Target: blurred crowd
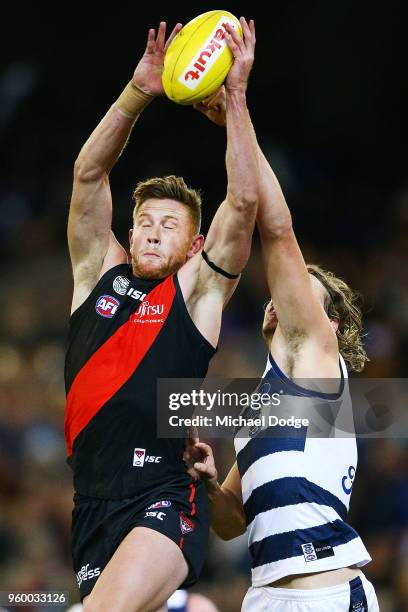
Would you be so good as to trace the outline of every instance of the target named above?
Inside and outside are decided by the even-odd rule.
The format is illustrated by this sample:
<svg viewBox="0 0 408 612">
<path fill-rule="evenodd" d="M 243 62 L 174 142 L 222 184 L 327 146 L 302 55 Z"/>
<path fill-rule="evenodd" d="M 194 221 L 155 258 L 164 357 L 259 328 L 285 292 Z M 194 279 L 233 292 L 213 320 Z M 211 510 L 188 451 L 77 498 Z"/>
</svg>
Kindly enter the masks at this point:
<svg viewBox="0 0 408 612">
<path fill-rule="evenodd" d="M 2 304 L 0 310 L 0 590 L 69 590 L 72 602 L 79 601 L 69 551 L 72 492 L 71 473 L 65 462 L 63 364 L 72 287 L 71 273 L 65 236 L 73 163 L 82 143 L 129 79 L 142 48 L 146 29 L 163 18 L 187 20 L 195 16 L 184 7 L 176 14 L 176 5 L 171 13 L 148 7 L 133 25 L 120 23 L 122 39 L 105 15 L 72 11 L 63 15 L 59 28 L 48 29 L 39 21 L 30 29 L 30 13 L 23 16 L 21 46 L 12 53 L 10 32 L 5 32 L 0 67 L 0 265 L 2 276 Z M 265 8 L 248 15 L 248 8 L 236 2 L 228 9 L 256 19 L 258 42 L 257 57 L 249 93 L 249 103 L 260 143 L 280 180 L 293 215 L 295 228 L 306 260 L 334 271 L 362 293 L 365 318 L 365 343 L 370 360 L 363 375 L 370 377 L 406 377 L 408 370 L 408 190 L 404 137 L 407 128 L 401 112 L 406 91 L 398 15 L 372 3 L 370 16 L 350 0 L 334 0 L 330 3 L 276 2 L 273 21 L 267 28 Z M 224 166 L 225 138 L 222 129 L 207 125 L 199 114 L 160 99 L 145 112 L 112 176 L 114 231 L 125 245 L 132 211 L 131 192 L 139 179 L 171 173 L 183 175 L 192 186 L 204 190 L 204 233 L 227 187 Z M 382 612 L 408 612 L 408 439 L 366 441 L 360 443 L 359 468 L 351 506 L 351 522 L 363 538 L 374 561 L 364 569 L 377 588 Z M 211 365 L 210 374 L 226 377 L 258 377 L 263 371 L 266 352 L 260 331 L 263 304 L 268 297 L 257 236 L 253 252 L 238 289 L 226 311 L 218 352 Z M 245 536 L 225 544 L 213 536 L 205 571 L 195 590 L 211 596 L 222 612 L 237 612 L 249 583 L 249 562 Z M 217 439 L 213 446 L 222 479 L 234 458 L 231 442 Z M 378 45 L 379 32 L 389 44 Z M 195 14 L 215 7 L 203 5 Z"/>
</svg>

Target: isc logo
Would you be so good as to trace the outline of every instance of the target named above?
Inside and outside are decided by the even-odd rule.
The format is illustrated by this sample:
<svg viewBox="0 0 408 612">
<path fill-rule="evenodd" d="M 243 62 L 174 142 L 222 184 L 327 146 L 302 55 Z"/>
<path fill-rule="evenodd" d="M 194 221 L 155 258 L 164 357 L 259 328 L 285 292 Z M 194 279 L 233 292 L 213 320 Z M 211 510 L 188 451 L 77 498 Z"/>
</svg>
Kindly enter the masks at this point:
<svg viewBox="0 0 408 612">
<path fill-rule="evenodd" d="M 136 300 L 142 301 L 146 298 L 146 294 L 140 291 L 133 288 L 130 288 L 126 294 Z"/>
<path fill-rule="evenodd" d="M 162 512 L 151 511 L 147 511 L 144 516 L 144 518 L 153 517 L 157 518 L 159 520 L 163 521 L 166 516 L 166 513 Z"/>
<path fill-rule="evenodd" d="M 107 318 L 112 318 L 115 314 L 120 304 L 120 303 L 116 298 L 109 295 L 104 295 L 99 297 L 96 303 L 95 308 L 96 312 L 101 316 Z"/>
</svg>

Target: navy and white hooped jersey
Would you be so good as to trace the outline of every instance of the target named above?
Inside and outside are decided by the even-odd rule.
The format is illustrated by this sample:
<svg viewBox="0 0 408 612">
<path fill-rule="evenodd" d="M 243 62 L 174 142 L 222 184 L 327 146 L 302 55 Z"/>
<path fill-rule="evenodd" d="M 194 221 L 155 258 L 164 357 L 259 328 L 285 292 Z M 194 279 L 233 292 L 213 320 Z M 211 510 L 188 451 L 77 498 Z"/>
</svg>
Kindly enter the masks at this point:
<svg viewBox="0 0 408 612">
<path fill-rule="evenodd" d="M 252 559 L 252 586 L 263 586 L 289 575 L 312 573 L 356 565 L 360 567 L 372 560 L 356 531 L 346 522 L 357 463 L 357 447 L 353 428 L 349 427 L 347 434 L 336 435 L 336 428 L 321 437 L 310 436 L 316 421 L 330 411 L 337 428 L 337 415 L 343 422 L 352 420 L 351 399 L 346 382 L 347 370 L 343 359 L 340 355 L 342 376 L 338 393 L 324 393 L 308 390 L 286 377 L 269 354 L 260 389 L 270 394 L 275 390 L 291 413 L 314 414 L 314 424 L 310 426 L 271 426 L 267 418 L 264 428 L 239 430 L 234 440 L 242 486 L 243 503 L 246 517 L 249 549 Z M 275 407 L 272 401 L 268 408 L 271 415 L 280 415 L 281 406 Z"/>
</svg>

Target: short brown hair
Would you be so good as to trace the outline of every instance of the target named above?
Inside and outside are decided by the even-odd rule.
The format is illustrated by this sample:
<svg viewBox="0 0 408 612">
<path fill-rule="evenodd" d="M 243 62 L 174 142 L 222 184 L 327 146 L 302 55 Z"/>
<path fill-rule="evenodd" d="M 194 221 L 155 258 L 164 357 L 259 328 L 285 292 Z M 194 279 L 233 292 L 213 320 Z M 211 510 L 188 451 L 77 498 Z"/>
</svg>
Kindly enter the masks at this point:
<svg viewBox="0 0 408 612">
<path fill-rule="evenodd" d="M 359 293 L 354 291 L 348 286 L 346 282 L 336 276 L 331 272 L 325 270 L 317 265 L 307 264 L 308 272 L 319 280 L 325 288 L 328 294 L 325 303 L 325 309 L 330 319 L 337 319 L 339 323 L 337 334 L 339 346 L 339 350 L 348 366 L 350 370 L 360 372 L 364 368 L 365 362 L 369 360 L 365 351 L 362 340 L 363 336 L 362 329 L 361 297 Z"/>
<path fill-rule="evenodd" d="M 138 183 L 133 193 L 133 199 L 135 203 L 133 214 L 134 217 L 138 209 L 145 201 L 151 198 L 160 199 L 170 199 L 175 200 L 183 204 L 189 209 L 194 228 L 197 233 L 200 231 L 201 221 L 201 195 L 199 191 L 188 187 L 183 178 L 173 175 L 162 177 L 154 177 Z"/>
</svg>

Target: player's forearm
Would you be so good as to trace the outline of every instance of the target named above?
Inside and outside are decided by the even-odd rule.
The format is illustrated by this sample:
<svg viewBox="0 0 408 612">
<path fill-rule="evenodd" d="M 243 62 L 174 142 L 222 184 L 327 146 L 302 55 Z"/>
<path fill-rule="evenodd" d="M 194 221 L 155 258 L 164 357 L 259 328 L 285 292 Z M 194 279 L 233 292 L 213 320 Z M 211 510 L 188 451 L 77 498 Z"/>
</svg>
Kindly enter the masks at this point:
<svg viewBox="0 0 408 612">
<path fill-rule="evenodd" d="M 242 504 L 232 492 L 227 489 L 221 487 L 219 483 L 212 481 L 206 481 L 206 483 L 211 519 L 211 525 L 215 533 L 224 540 L 229 540 L 243 534 L 246 530 L 246 524 L 244 512 Z"/>
<path fill-rule="evenodd" d="M 246 104 L 246 97 L 243 91 L 238 90 L 226 93 L 226 102 L 227 144 L 226 162 L 228 181 L 228 200 L 240 206 L 244 205 L 251 213 L 255 213 L 258 198 L 259 182 L 259 164 L 258 147 L 256 137 Z"/>
<path fill-rule="evenodd" d="M 257 214 L 257 223 L 260 234 L 264 241 L 276 239 L 281 237 L 291 230 L 292 226 L 291 215 L 283 194 L 279 183 L 270 165 L 266 159 L 261 149 L 259 147 L 260 173 L 260 183 L 259 202 Z"/>
<path fill-rule="evenodd" d="M 118 159 L 126 144 L 136 120 L 142 111 L 153 98 L 129 84 L 92 133 L 82 148 L 76 161 L 75 168 L 78 177 L 87 180 L 94 180 L 104 175 L 108 174 Z"/>
</svg>

